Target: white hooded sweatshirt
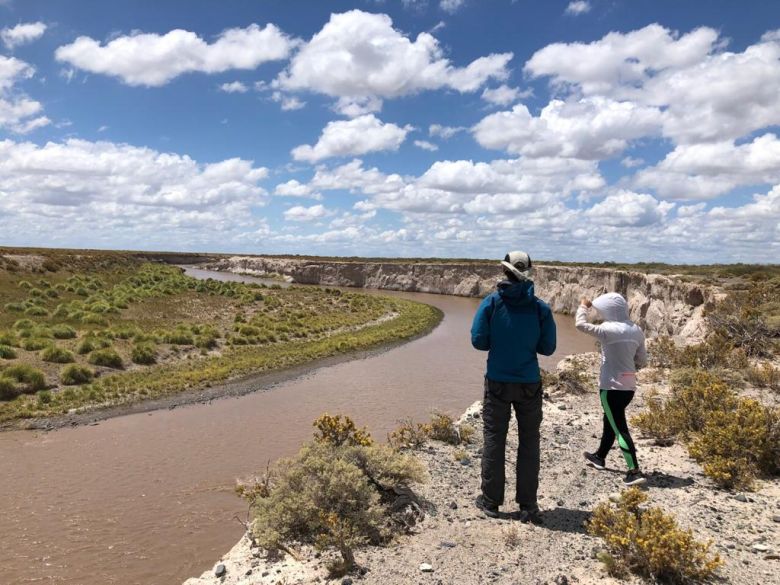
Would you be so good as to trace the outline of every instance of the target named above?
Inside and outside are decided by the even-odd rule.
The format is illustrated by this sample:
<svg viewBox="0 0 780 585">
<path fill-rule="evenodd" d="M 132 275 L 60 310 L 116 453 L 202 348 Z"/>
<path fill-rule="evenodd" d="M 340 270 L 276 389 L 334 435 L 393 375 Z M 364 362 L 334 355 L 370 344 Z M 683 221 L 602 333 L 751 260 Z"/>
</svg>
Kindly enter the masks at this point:
<svg viewBox="0 0 780 585">
<path fill-rule="evenodd" d="M 602 360 L 600 375 L 600 389 L 627 390 L 632 391 L 636 389 L 636 371 L 646 365 L 647 359 L 644 334 L 640 328 L 630 320 L 626 300 L 619 293 L 607 293 L 597 298 L 591 303 L 605 321 L 600 325 L 588 324 L 587 317 L 588 308 L 581 304 L 576 313 L 575 324 L 577 329 L 595 337 L 600 341 Z"/>
</svg>

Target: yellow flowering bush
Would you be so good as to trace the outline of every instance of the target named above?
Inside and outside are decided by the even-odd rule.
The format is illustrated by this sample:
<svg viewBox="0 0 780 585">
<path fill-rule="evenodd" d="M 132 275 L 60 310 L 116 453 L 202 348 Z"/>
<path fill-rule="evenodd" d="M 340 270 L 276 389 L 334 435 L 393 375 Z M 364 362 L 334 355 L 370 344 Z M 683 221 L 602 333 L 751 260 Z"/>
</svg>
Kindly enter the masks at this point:
<svg viewBox="0 0 780 585">
<path fill-rule="evenodd" d="M 643 508 L 648 496 L 637 488 L 631 488 L 622 492 L 616 503 L 607 502 L 597 505 L 588 524 L 588 533 L 604 540 L 606 551 L 599 556 L 613 576 L 622 577 L 632 573 L 666 583 L 679 584 L 705 580 L 711 578 L 723 563 L 718 554 L 710 554 L 711 544 L 697 541 L 690 530 L 681 529 L 675 518 L 657 507 Z"/>
</svg>

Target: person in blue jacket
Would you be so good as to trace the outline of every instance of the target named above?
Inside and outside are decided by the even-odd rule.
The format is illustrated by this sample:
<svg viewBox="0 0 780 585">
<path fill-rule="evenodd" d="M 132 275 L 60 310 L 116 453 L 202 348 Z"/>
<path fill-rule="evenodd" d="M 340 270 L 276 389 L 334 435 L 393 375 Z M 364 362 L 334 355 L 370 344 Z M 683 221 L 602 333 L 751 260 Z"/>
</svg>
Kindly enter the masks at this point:
<svg viewBox="0 0 780 585">
<path fill-rule="evenodd" d="M 475 503 L 488 517 L 499 517 L 499 508 L 504 502 L 505 478 L 505 454 L 506 440 L 512 408 L 517 419 L 519 436 L 516 471 L 516 501 L 519 506 L 518 519 L 536 521 L 540 518 L 537 497 L 540 463 L 540 428 L 542 420 L 542 386 L 537 354 L 548 356 L 554 353 L 556 346 L 556 327 L 551 309 L 546 303 L 535 296 L 533 282 L 530 278 L 532 266 L 530 257 L 523 251 L 508 252 L 501 264 L 506 278 L 497 284 L 497 290 L 482 301 L 474 318 L 471 330 L 472 346 L 479 350 L 488 351 L 483 404 L 484 442 L 481 475 L 481 494 Z"/>
</svg>

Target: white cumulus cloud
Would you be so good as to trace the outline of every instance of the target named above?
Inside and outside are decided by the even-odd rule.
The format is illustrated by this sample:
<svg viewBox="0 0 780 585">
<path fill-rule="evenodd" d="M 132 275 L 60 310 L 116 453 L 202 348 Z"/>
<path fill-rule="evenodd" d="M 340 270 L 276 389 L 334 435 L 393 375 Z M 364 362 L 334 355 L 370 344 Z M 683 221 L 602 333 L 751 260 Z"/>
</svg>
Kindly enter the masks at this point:
<svg viewBox="0 0 780 585">
<path fill-rule="evenodd" d="M 434 152 L 438 150 L 438 146 L 436 144 L 423 140 L 415 140 L 414 145 L 419 148 L 427 151 Z"/>
<path fill-rule="evenodd" d="M 0 129 L 5 129 L 18 134 L 25 134 L 47 125 L 51 122 L 48 117 L 42 115 L 43 107 L 41 103 L 31 98 L 15 88 L 16 84 L 31 78 L 35 72 L 34 68 L 25 62 L 13 57 L 7 57 L 0 55 Z"/>
<path fill-rule="evenodd" d="M 404 141 L 408 132 L 412 130 L 411 126 L 400 127 L 391 123 L 384 123 L 372 114 L 368 114 L 349 120 L 330 121 L 325 127 L 318 141 L 314 146 L 302 145 L 292 149 L 292 155 L 295 160 L 313 162 L 332 157 L 350 156 L 388 150 L 397 150 Z"/>
<path fill-rule="evenodd" d="M 173 30 L 163 35 L 152 33 L 136 33 L 115 38 L 105 44 L 86 36 L 79 37 L 73 43 L 59 47 L 54 54 L 57 60 L 89 72 L 119 77 L 127 85 L 160 86 L 183 74 L 191 72 L 217 73 L 235 69 L 252 70 L 265 62 L 286 59 L 296 43 L 271 23 L 262 28 L 254 23 L 245 28 L 234 28 L 223 31 L 214 42 L 209 43 L 193 32 L 180 29 Z"/>
<path fill-rule="evenodd" d="M 43 36 L 47 28 L 46 24 L 42 22 L 36 22 L 32 23 L 21 23 L 13 27 L 6 27 L 0 30 L 0 39 L 8 49 L 13 49 L 18 46 L 32 42 Z"/>
<path fill-rule="evenodd" d="M 293 58 L 289 66 L 275 81 L 275 86 L 287 91 L 311 91 L 343 100 L 342 107 L 358 103 L 367 103 L 371 105 L 370 111 L 377 111 L 377 100 L 399 97 L 425 91 L 445 88 L 463 92 L 474 92 L 490 79 L 504 80 L 508 75 L 507 66 L 512 57 L 512 53 L 492 54 L 479 58 L 464 67 L 456 67 L 445 56 L 438 42 L 430 33 L 422 32 L 413 41 L 396 29 L 389 16 L 354 10 L 339 14 L 333 14 L 328 23 L 305 44 Z"/>
<path fill-rule="evenodd" d="M 63 142 L 50 142 L 42 146 L 27 142 L 0 141 L 0 229 L 9 241 L 23 241 L 36 235 L 40 242 L 66 241 L 73 245 L 85 245 L 85 237 L 93 244 L 113 246 L 175 240 L 178 247 L 190 247 L 202 241 L 216 247 L 237 230 L 253 224 L 252 209 L 265 204 L 267 197 L 259 182 L 267 177 L 267 169 L 255 166 L 251 161 L 234 158 L 208 164 L 200 163 L 185 155 L 160 152 L 152 149 L 108 142 L 93 142 L 73 139 Z"/>
<path fill-rule="evenodd" d="M 597 224 L 603 224 L 609 226 L 624 227 L 628 226 L 639 227 L 659 223 L 674 205 L 666 202 L 660 202 L 650 195 L 626 191 L 622 191 L 610 195 L 586 211 L 586 215 Z"/>
<path fill-rule="evenodd" d="M 318 204 L 310 207 L 298 206 L 292 207 L 284 212 L 284 217 L 289 221 L 306 222 L 320 219 L 332 214 L 332 213 L 321 204 Z"/>
<path fill-rule="evenodd" d="M 511 153 L 529 156 L 555 156 L 588 159 L 603 159 L 616 155 L 626 148 L 632 139 L 660 134 L 662 123 L 662 113 L 658 108 L 639 105 L 629 102 L 619 102 L 605 98 L 590 97 L 574 101 L 553 100 L 543 108 L 539 116 L 533 116 L 525 105 L 519 103 L 510 111 L 497 112 L 484 118 L 473 129 L 474 136 L 480 145 L 487 148 L 504 149 Z"/>
</svg>

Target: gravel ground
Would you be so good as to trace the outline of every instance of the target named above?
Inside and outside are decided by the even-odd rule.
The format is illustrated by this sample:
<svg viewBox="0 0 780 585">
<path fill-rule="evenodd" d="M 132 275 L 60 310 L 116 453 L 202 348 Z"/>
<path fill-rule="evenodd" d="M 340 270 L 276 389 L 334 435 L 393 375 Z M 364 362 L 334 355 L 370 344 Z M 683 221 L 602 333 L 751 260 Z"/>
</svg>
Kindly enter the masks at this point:
<svg viewBox="0 0 780 585">
<path fill-rule="evenodd" d="M 586 535 L 583 525 L 595 505 L 620 491 L 626 465 L 616 447 L 609 456 L 605 472 L 583 466 L 582 450 L 595 450 L 601 427 L 601 413 L 596 392 L 576 395 L 554 394 L 545 400 L 542 430 L 542 468 L 539 494 L 543 517 L 542 525 L 523 524 L 507 518 L 489 519 L 473 506 L 478 493 L 481 444 L 480 403 L 476 403 L 461 419 L 477 428 L 476 441 L 465 448 L 466 459 L 456 460 L 458 448 L 440 443 L 429 444 L 418 454 L 430 471 L 430 481 L 418 489 L 430 510 L 413 535 L 402 537 L 390 548 L 367 548 L 355 555 L 366 573 L 328 581 L 325 570 L 327 556 L 315 557 L 312 551 L 303 551 L 301 563 L 288 558 L 276 563 L 251 550 L 246 538 L 222 559 L 226 573 L 218 579 L 211 570 L 186 585 L 241 585 L 309 583 L 320 582 L 373 585 L 412 584 L 490 584 L 642 583 L 638 577 L 619 582 L 608 577 L 594 553 L 600 549 L 600 540 Z M 719 572 L 724 582 L 744 585 L 780 583 L 780 480 L 758 482 L 756 492 L 732 493 L 716 490 L 681 444 L 663 448 L 636 436 L 639 461 L 648 477 L 647 490 L 651 503 L 675 513 L 682 527 L 691 528 L 700 540 L 710 540 L 726 562 Z M 511 425 L 507 453 L 507 512 L 511 512 L 515 458 L 511 446 L 516 444 L 516 426 Z M 628 410 L 631 415 L 642 408 L 641 392 Z M 587 355 L 591 373 L 596 370 L 596 355 Z M 639 379 L 657 379 L 657 373 L 644 372 Z"/>
</svg>

